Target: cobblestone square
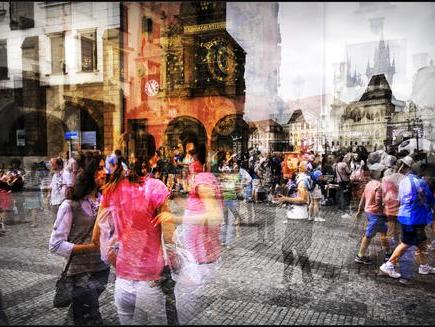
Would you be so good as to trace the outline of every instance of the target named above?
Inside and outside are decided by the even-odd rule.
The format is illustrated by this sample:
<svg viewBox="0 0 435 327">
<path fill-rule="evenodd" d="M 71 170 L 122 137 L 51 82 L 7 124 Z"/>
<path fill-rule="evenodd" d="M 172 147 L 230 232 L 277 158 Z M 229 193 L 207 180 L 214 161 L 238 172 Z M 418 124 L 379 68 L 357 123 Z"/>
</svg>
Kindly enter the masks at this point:
<svg viewBox="0 0 435 327">
<path fill-rule="evenodd" d="M 326 222 L 308 222 L 304 225 L 295 225 L 290 221 L 284 225 L 285 209 L 261 203 L 255 204 L 253 214 L 248 215 L 247 203 L 240 203 L 239 210 L 241 216 L 240 235 L 235 239 L 234 248 L 223 250 L 223 263 L 216 278 L 208 285 L 203 301 L 203 309 L 191 323 L 199 325 L 237 325 L 246 324 L 263 325 L 328 325 L 435 325 L 435 276 L 414 274 L 411 285 L 403 286 L 397 281 L 381 275 L 378 269 L 384 259 L 379 239 L 375 239 L 369 248 L 370 256 L 376 263 L 370 266 L 359 266 L 353 259 L 363 232 L 365 217 L 358 226 L 350 219 L 341 218 L 342 213 L 332 206 L 322 207 L 322 216 L 326 217 Z M 0 282 L 5 311 L 11 325 L 49 325 L 65 323 L 67 309 L 59 309 L 52 306 L 55 282 L 62 270 L 63 259 L 49 253 L 48 244 L 53 220 L 45 210 L 39 217 L 39 226 L 32 227 L 29 219 L 22 217 L 9 222 L 6 235 L 0 238 Z M 290 269 L 283 261 L 283 245 L 302 232 L 311 236 L 302 240 L 307 244 L 297 244 L 306 249 L 308 259 L 300 264 L 296 255 L 290 275 L 284 278 L 284 268 Z M 101 312 L 106 325 L 119 325 L 113 298 L 114 286 L 114 276 L 112 272 L 107 289 L 101 296 Z M 431 253 L 431 263 L 435 262 Z"/>
</svg>

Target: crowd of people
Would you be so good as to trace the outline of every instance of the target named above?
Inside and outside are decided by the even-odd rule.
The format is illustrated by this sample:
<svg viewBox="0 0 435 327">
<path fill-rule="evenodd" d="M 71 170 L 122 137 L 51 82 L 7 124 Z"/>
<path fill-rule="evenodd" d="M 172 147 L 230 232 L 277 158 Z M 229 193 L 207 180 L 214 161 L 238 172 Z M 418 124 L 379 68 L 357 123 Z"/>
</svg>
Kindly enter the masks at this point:
<svg viewBox="0 0 435 327">
<path fill-rule="evenodd" d="M 367 265 L 373 263 L 367 254 L 370 243 L 376 234 L 380 234 L 385 260 L 379 270 L 393 278 L 398 278 L 405 284 L 410 281 L 397 271 L 397 263 L 404 252 L 414 247 L 419 274 L 435 273 L 435 269 L 428 264 L 428 248 L 435 249 L 435 227 L 432 221 L 434 205 L 434 166 L 416 155 L 380 150 L 369 153 L 362 147 L 344 149 L 323 155 L 310 151 L 287 154 L 264 154 L 254 148 L 241 155 L 222 150 L 209 155 L 205 146 L 193 134 L 183 138 L 179 146 L 169 150 L 164 147 L 157 149 L 153 135 L 146 134 L 143 139 L 146 151 L 140 158 L 124 158 L 120 150 L 106 156 L 98 152 L 81 153 L 75 158 L 51 158 L 49 165 L 51 172 L 48 183 L 45 174 L 41 179 L 41 194 L 48 198 L 53 224 L 49 245 L 50 252 L 66 258 L 66 273 L 73 286 L 73 298 L 67 316 L 74 325 L 102 325 L 102 320 L 99 308 L 99 298 L 107 285 L 110 269 L 114 269 L 116 275 L 114 301 L 121 324 L 167 324 L 167 296 L 174 296 L 178 323 L 186 324 L 198 314 L 205 285 L 213 279 L 222 261 L 221 256 L 222 246 L 231 249 L 235 240 L 240 234 L 240 225 L 243 219 L 239 209 L 242 202 L 248 211 L 245 216 L 249 218 L 257 202 L 285 209 L 285 217 L 267 217 L 266 221 L 277 218 L 292 229 L 301 231 L 288 238 L 305 238 L 306 224 L 325 222 L 322 207 L 336 204 L 340 218 L 360 220 L 364 211 L 366 218 L 366 228 L 354 262 Z M 4 232 L 4 215 L 12 206 L 9 195 L 20 176 L 25 185 L 26 175 L 15 166 L 8 175 L 2 171 L 0 179 L 0 226 Z M 283 249 L 284 261 L 289 267 L 284 269 L 285 278 L 294 261 L 291 242 L 287 242 Z M 33 212 L 41 207 L 42 195 L 37 200 L 25 199 L 25 208 Z M 297 248 L 297 254 L 302 258 L 307 257 L 306 248 Z M 168 293 L 164 286 L 171 282 L 173 286 Z M 174 210 L 174 201 L 182 210 Z M 426 230 L 430 228 L 431 234 L 428 238 Z"/>
</svg>

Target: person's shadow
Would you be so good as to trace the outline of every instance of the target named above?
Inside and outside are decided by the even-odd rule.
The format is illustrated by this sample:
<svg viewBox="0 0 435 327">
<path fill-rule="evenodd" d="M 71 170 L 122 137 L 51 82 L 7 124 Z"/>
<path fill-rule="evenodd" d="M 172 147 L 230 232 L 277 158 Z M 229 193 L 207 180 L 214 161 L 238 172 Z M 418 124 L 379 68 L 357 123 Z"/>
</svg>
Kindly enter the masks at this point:
<svg viewBox="0 0 435 327">
<path fill-rule="evenodd" d="M 306 219 L 288 219 L 286 226 L 285 234 L 283 238 L 282 247 L 283 262 L 284 266 L 283 277 L 283 283 L 288 287 L 295 283 L 292 280 L 295 267 L 300 266 L 302 274 L 302 279 L 304 284 L 309 284 L 312 280 L 311 264 L 307 252 L 312 243 L 313 222 Z"/>
</svg>

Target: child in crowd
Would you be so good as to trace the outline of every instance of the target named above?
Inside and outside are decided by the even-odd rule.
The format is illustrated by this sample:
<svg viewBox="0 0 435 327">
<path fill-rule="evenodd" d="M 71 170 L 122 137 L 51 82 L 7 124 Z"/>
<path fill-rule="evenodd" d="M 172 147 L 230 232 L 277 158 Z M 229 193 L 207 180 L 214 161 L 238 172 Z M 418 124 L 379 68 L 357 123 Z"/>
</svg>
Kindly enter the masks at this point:
<svg viewBox="0 0 435 327">
<path fill-rule="evenodd" d="M 371 165 L 370 172 L 371 181 L 367 183 L 361 198 L 356 216 L 356 220 L 360 217 L 364 205 L 364 210 L 367 216 L 368 222 L 365 234 L 362 239 L 359 251 L 354 260 L 358 263 L 365 264 L 370 264 L 373 262 L 366 256 L 366 252 L 370 244 L 371 240 L 378 232 L 381 233 L 381 243 L 386 255 L 390 255 L 390 249 L 387 234 L 387 221 L 383 212 L 382 195 L 382 186 L 380 181 L 382 176 L 382 170 L 375 165 Z"/>
</svg>

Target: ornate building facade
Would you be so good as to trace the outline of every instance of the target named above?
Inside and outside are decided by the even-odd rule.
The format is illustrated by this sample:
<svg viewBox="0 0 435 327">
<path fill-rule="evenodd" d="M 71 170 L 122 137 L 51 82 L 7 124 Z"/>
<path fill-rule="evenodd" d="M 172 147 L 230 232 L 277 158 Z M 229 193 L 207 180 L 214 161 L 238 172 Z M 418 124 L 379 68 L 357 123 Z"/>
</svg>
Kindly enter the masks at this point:
<svg viewBox="0 0 435 327">
<path fill-rule="evenodd" d="M 246 53 L 226 29 L 226 2 L 183 2 L 179 3 L 155 2 L 126 2 L 125 7 L 125 15 L 128 21 L 123 37 L 124 49 L 128 49 L 124 54 L 124 88 L 126 97 L 124 126 L 126 130 L 118 144 L 127 155 L 140 157 L 144 150 L 141 144 L 141 134 L 147 131 L 154 135 L 158 146 L 167 146 L 172 147 L 178 145 L 187 134 L 194 133 L 212 149 L 232 149 L 236 151 L 247 151 L 249 128 L 243 118 L 245 94 L 244 69 Z"/>
<path fill-rule="evenodd" d="M 250 127 L 249 146 L 251 148 L 255 148 L 264 153 L 268 153 L 288 151 L 289 148 L 288 143 L 288 138 L 283 128 L 280 124 L 275 121 L 271 119 L 251 122 L 249 123 Z"/>
<path fill-rule="evenodd" d="M 346 108 L 339 124 L 339 144 L 346 147 L 356 145 L 361 145 L 366 146 L 369 151 L 392 143 L 393 139 L 394 122 L 399 119 L 405 106 L 404 102 L 396 99 L 393 95 L 385 75 L 374 75 L 369 82 L 365 92 L 358 101 L 351 102 Z"/>
<path fill-rule="evenodd" d="M 120 134 L 121 121 L 120 116 L 122 104 L 119 81 L 120 46 L 119 41 L 120 16 L 119 3 L 75 2 L 9 2 L 5 16 L 0 23 L 0 41 L 2 53 L 2 68 L 0 86 L 0 92 L 6 94 L 7 99 L 0 109 L 0 116 L 8 118 L 2 120 L 1 145 L 1 154 L 6 156 L 39 157 L 56 156 L 65 153 L 68 149 L 65 132 L 74 132 L 77 138 L 74 142 L 74 149 L 97 149 L 107 152 L 112 151 L 114 138 Z"/>
</svg>

